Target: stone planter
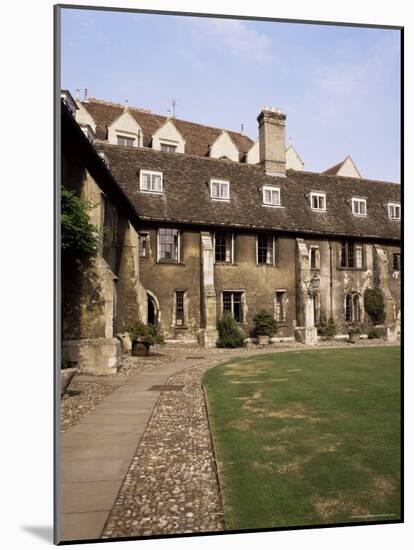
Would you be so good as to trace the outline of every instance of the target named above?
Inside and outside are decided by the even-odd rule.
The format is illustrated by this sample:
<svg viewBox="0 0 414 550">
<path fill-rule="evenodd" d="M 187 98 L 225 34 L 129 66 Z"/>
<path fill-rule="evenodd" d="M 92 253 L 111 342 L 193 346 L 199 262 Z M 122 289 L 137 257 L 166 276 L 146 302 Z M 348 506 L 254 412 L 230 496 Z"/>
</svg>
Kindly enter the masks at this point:
<svg viewBox="0 0 414 550">
<path fill-rule="evenodd" d="M 349 338 L 349 342 L 352 343 L 356 343 L 357 339 L 358 341 L 360 337 L 360 334 L 358 333 L 350 333 L 348 334 Z"/>
<path fill-rule="evenodd" d="M 143 343 L 138 341 L 134 341 L 133 343 L 132 341 L 132 351 L 131 349 L 132 356 L 148 356 L 150 352 L 150 348 L 149 344 Z"/>
<path fill-rule="evenodd" d="M 73 378 L 78 369 L 76 368 L 67 368 L 65 369 L 61 369 L 61 397 L 66 393 Z"/>
<path fill-rule="evenodd" d="M 269 345 L 270 341 L 270 337 L 267 335 L 258 335 L 258 345 Z"/>
</svg>

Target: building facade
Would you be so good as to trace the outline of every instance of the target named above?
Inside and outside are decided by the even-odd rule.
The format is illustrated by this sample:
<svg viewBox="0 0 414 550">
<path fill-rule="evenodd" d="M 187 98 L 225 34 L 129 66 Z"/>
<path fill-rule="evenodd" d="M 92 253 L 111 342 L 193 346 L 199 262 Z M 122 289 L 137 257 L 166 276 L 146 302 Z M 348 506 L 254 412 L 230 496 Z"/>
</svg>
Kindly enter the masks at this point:
<svg viewBox="0 0 414 550">
<path fill-rule="evenodd" d="M 258 140 L 254 142 L 241 133 L 212 128 L 96 100 L 77 102 L 75 117 L 84 133 L 106 160 L 108 170 L 137 215 L 137 240 L 133 255 L 138 269 L 136 285 L 140 288 L 138 300 L 128 304 L 130 316 L 158 326 L 168 340 L 215 345 L 217 337 L 217 321 L 224 312 L 231 313 L 249 338 L 255 338 L 253 316 L 263 308 L 273 315 L 277 323 L 275 341 L 295 339 L 305 343 L 317 343 L 317 326 L 325 319 L 334 318 L 338 335 L 346 335 L 349 324 L 360 324 L 363 334 L 368 332 L 369 320 L 364 308 L 364 291 L 369 288 L 380 288 L 386 301 L 384 331 L 391 340 L 399 331 L 400 305 L 400 186 L 390 183 L 363 179 L 350 157 L 323 173 L 306 172 L 302 161 L 292 145 L 285 145 L 285 115 L 275 108 L 263 108 L 258 117 Z M 114 326 L 119 332 L 125 328 L 125 303 L 116 307 Z M 123 243 L 112 244 L 119 251 Z"/>
</svg>

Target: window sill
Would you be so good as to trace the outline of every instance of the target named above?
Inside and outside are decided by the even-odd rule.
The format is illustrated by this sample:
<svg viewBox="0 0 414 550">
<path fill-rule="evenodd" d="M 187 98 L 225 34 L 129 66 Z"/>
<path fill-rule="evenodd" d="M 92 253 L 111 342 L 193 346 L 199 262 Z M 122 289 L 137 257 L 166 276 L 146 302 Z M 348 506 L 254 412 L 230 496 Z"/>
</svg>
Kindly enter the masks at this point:
<svg viewBox="0 0 414 550">
<path fill-rule="evenodd" d="M 340 271 L 365 271 L 368 269 L 364 267 L 360 268 L 342 267 L 337 267 L 337 270 Z"/>
<path fill-rule="evenodd" d="M 238 264 L 230 262 L 214 262 L 214 265 L 219 266 L 237 266 Z"/>
<path fill-rule="evenodd" d="M 177 330 L 188 330 L 188 326 L 186 325 L 174 325 L 174 328 Z"/>
<path fill-rule="evenodd" d="M 278 267 L 274 264 L 270 263 L 269 264 L 265 263 L 262 264 L 256 263 L 256 267 L 263 268 L 273 268 Z"/>
<path fill-rule="evenodd" d="M 165 265 L 185 266 L 185 263 L 183 262 L 172 261 L 166 260 L 159 260 L 155 263 Z"/>
</svg>

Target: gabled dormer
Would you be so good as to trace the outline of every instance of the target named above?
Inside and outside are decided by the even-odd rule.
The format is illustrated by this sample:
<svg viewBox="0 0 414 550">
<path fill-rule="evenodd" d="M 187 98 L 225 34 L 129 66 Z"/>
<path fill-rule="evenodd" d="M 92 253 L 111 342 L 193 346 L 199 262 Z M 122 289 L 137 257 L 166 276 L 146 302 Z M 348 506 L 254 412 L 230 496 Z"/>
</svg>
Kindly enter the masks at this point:
<svg viewBox="0 0 414 550">
<path fill-rule="evenodd" d="M 96 123 L 91 115 L 83 105 L 80 100 L 76 100 L 77 109 L 76 114 L 76 120 L 79 125 L 83 128 L 89 127 L 96 135 Z"/>
<path fill-rule="evenodd" d="M 258 164 L 260 160 L 259 140 L 256 140 L 256 141 L 246 154 L 246 163 L 249 164 Z"/>
<path fill-rule="evenodd" d="M 185 153 L 185 140 L 174 124 L 172 119 L 168 119 L 164 124 L 153 133 L 152 138 L 152 149 L 168 152 Z"/>
<path fill-rule="evenodd" d="M 128 109 L 126 108 L 120 116 L 112 122 L 110 126 L 108 126 L 108 138 L 108 143 L 134 147 L 142 147 L 143 143 L 143 133 L 141 128 Z"/>
<path fill-rule="evenodd" d="M 212 158 L 226 158 L 232 161 L 239 162 L 239 150 L 234 143 L 227 131 L 223 130 L 221 133 L 211 145 L 210 147 L 209 156 Z"/>
<path fill-rule="evenodd" d="M 361 179 L 362 177 L 355 163 L 352 158 L 348 155 L 343 161 L 322 172 L 324 174 L 334 175 L 346 177 L 350 177 L 357 178 Z"/>
<path fill-rule="evenodd" d="M 297 171 L 303 171 L 304 167 L 304 163 L 297 152 L 291 143 L 286 150 L 286 167 L 287 169 L 291 169 Z"/>
</svg>

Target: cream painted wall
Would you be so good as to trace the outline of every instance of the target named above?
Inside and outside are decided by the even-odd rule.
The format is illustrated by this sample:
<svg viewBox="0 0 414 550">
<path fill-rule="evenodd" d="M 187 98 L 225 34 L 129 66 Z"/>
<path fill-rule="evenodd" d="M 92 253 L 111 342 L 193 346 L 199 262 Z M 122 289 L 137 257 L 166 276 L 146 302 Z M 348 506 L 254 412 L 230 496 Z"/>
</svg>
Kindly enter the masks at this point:
<svg viewBox="0 0 414 550">
<path fill-rule="evenodd" d="M 139 125 L 128 110 L 127 110 L 122 113 L 119 118 L 114 121 L 108 128 L 108 142 L 112 144 L 117 144 L 117 134 L 124 136 L 133 138 L 135 147 L 142 147 L 142 137 L 143 135 L 141 127 Z"/>
<path fill-rule="evenodd" d="M 169 120 L 155 132 L 152 137 L 152 148 L 157 150 L 161 150 L 161 143 L 163 143 L 176 146 L 176 153 L 185 153 L 185 141 L 180 133 L 177 129 L 172 120 Z"/>
<path fill-rule="evenodd" d="M 337 173 L 337 175 L 342 176 L 348 177 L 361 178 L 361 176 L 355 164 L 351 158 L 352 157 L 347 157 L 340 168 Z"/>
<path fill-rule="evenodd" d="M 77 100 L 76 103 L 78 109 L 76 112 L 76 121 L 77 121 L 79 125 L 86 124 L 90 126 L 95 133 L 96 133 L 96 124 L 93 118 L 79 100 Z"/>
<path fill-rule="evenodd" d="M 259 163 L 260 159 L 259 141 L 257 140 L 248 152 L 247 154 L 246 161 L 249 164 L 255 164 Z"/>
<path fill-rule="evenodd" d="M 215 158 L 227 157 L 231 160 L 238 162 L 239 160 L 239 151 L 231 139 L 227 132 L 223 131 L 220 135 L 215 141 L 212 145 L 210 151 L 210 157 Z"/>
<path fill-rule="evenodd" d="M 300 158 L 298 154 L 292 145 L 289 145 L 289 146 L 286 151 L 286 168 L 288 169 L 292 169 L 298 171 L 303 171 L 304 165 L 303 161 Z"/>
</svg>

